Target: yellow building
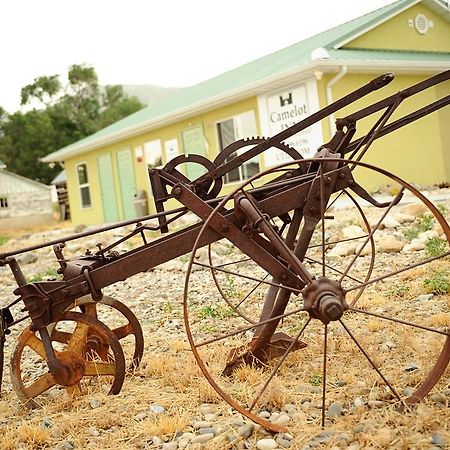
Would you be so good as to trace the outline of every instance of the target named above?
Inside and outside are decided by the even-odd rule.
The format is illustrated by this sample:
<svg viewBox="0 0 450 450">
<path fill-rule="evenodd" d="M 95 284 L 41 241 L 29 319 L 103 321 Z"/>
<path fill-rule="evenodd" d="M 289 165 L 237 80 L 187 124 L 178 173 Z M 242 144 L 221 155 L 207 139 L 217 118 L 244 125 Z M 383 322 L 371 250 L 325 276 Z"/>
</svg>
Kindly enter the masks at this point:
<svg viewBox="0 0 450 450">
<path fill-rule="evenodd" d="M 397 78 L 386 87 L 366 97 L 290 139 L 289 143 L 306 156 L 312 156 L 317 148 L 331 137 L 336 119 L 435 74 L 450 68 L 450 9 L 444 0 L 400 0 L 387 6 L 189 88 L 183 89 L 140 111 L 86 138 L 45 157 L 44 162 L 64 161 L 73 223 L 95 224 L 133 218 L 136 214 L 133 201 L 137 193 L 147 199 L 152 212 L 151 190 L 147 172 L 149 167 L 162 166 L 179 154 L 201 154 L 213 160 L 225 146 L 238 139 L 253 136 L 271 136 L 286 127 L 301 120 L 382 73 L 394 72 Z M 364 159 L 393 172 L 411 182 L 425 185 L 450 181 L 450 108 L 446 107 L 376 142 Z M 258 171 L 282 162 L 287 155 L 273 148 L 226 176 L 225 191 Z M 402 104 L 398 112 L 400 116 L 449 94 L 450 85 L 448 81 Z M 199 165 L 187 164 L 183 169 L 190 180 L 202 173 Z M 364 133 L 371 125 L 367 119 L 360 124 L 359 134 Z"/>
</svg>

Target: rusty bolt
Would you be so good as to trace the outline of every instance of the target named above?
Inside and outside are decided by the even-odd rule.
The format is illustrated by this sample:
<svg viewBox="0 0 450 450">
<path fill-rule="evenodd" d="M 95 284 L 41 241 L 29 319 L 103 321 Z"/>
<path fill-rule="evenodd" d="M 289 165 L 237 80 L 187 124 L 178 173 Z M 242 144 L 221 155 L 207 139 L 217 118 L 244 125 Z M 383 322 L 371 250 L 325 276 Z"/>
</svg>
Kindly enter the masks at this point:
<svg viewBox="0 0 450 450">
<path fill-rule="evenodd" d="M 181 187 L 177 186 L 172 190 L 172 194 L 176 197 L 180 196 L 182 192 L 182 191 Z"/>
</svg>

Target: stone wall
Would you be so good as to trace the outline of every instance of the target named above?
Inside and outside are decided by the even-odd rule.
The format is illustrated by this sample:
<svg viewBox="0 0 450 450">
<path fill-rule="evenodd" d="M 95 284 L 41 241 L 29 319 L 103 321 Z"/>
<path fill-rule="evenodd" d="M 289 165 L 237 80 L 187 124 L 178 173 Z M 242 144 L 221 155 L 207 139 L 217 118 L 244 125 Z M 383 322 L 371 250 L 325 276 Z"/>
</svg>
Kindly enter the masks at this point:
<svg viewBox="0 0 450 450">
<path fill-rule="evenodd" d="M 51 195 L 50 190 L 35 190 L 37 191 L 19 192 L 15 192 L 7 194 L 8 204 L 8 208 L 0 208 L 0 218 L 15 217 L 20 216 L 47 214 L 52 214 Z"/>
</svg>

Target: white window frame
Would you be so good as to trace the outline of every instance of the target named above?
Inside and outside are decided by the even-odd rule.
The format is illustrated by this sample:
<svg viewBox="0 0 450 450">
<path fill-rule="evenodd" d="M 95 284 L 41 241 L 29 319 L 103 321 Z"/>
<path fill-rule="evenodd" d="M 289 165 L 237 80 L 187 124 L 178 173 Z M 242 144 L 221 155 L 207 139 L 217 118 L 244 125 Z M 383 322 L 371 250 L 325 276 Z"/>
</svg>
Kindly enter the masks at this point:
<svg viewBox="0 0 450 450">
<path fill-rule="evenodd" d="M 89 179 L 88 170 L 88 165 L 86 161 L 85 161 L 78 163 L 75 168 L 78 187 L 79 193 L 80 205 L 82 209 L 87 209 L 92 208 L 92 196 L 91 196 Z M 84 165 L 86 168 L 87 183 L 80 183 L 79 175 L 79 171 L 78 168 Z M 89 193 L 90 204 L 88 205 L 84 205 L 83 202 L 82 189 L 85 189 L 83 188 L 87 188 Z"/>
<path fill-rule="evenodd" d="M 165 156 L 163 147 L 161 139 L 157 138 L 159 139 L 155 139 L 148 141 L 144 142 L 143 146 L 144 152 L 144 157 L 146 165 L 147 170 L 150 168 L 159 168 L 163 167 L 164 163 Z M 154 165 L 149 159 L 152 149 L 152 147 L 156 147 L 157 146 L 160 154 L 161 162 L 159 165 Z"/>
<path fill-rule="evenodd" d="M 221 137 L 219 131 L 219 125 L 224 122 L 231 120 L 233 120 L 233 124 L 235 135 L 235 140 L 253 137 L 257 135 L 256 119 L 256 115 L 255 110 L 251 109 L 251 110 L 244 111 L 221 119 L 215 122 L 216 137 L 218 145 L 218 148 L 220 148 L 219 152 L 223 150 L 220 147 L 221 143 Z M 257 161 L 258 165 L 258 171 L 261 167 L 260 155 L 258 155 L 248 161 L 245 164 L 238 166 L 239 180 L 227 181 L 227 177 L 225 175 L 225 184 L 229 185 L 235 183 L 241 183 L 247 179 L 249 179 L 244 177 L 244 173 L 245 165 L 253 162 Z M 238 121 L 238 117 L 246 114 L 251 114 L 253 119 L 254 129 L 250 132 L 248 134 L 244 133 Z M 246 151 L 246 147 L 244 147 L 236 152 L 239 155 Z"/>
</svg>

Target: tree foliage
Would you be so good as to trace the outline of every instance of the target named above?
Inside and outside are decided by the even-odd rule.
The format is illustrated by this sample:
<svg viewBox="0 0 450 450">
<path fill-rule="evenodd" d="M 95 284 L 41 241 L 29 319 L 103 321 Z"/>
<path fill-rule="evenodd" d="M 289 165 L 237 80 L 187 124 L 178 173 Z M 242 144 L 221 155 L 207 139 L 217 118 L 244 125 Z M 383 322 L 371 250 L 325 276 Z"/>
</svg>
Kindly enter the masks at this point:
<svg viewBox="0 0 450 450">
<path fill-rule="evenodd" d="M 68 82 L 63 86 L 58 75 L 42 76 L 37 78 L 30 84 L 21 89 L 21 98 L 22 110 L 9 115 L 0 105 L 0 158 L 7 166 L 8 170 L 35 180 L 48 184 L 61 169 L 58 165 L 52 168 L 40 162 L 41 158 L 52 152 L 71 144 L 144 107 L 135 97 L 128 97 L 124 94 L 122 86 L 107 86 L 101 91 L 95 70 L 92 66 L 73 64 L 68 71 Z"/>
</svg>

